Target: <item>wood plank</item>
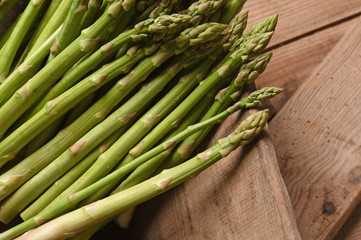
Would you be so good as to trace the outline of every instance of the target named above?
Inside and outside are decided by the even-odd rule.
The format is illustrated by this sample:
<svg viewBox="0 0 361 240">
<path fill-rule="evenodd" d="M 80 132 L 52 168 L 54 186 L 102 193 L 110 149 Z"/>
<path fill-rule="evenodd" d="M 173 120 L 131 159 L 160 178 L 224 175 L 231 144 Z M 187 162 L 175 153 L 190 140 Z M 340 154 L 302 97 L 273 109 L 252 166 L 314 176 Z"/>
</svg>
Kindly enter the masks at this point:
<svg viewBox="0 0 361 240">
<path fill-rule="evenodd" d="M 354 19 L 320 31 L 291 43 L 277 48 L 271 51 L 274 53 L 271 61 L 268 65 L 266 71 L 257 79 L 256 84 L 257 88 L 260 88 L 268 86 L 276 86 L 284 88 L 284 92 L 278 97 L 272 101 L 273 112 L 279 111 L 282 107 L 298 88 L 311 74 L 335 45 L 355 22 L 356 20 Z"/>
<path fill-rule="evenodd" d="M 131 239 L 266 239 L 300 239 L 287 191 L 280 174 L 273 146 L 270 141 L 268 129 L 254 143 L 243 149 L 239 149 L 200 175 L 177 188 L 140 206 L 137 210 L 128 233 Z M 215 143 L 217 139 L 223 137 L 238 125 L 241 118 L 236 114 L 222 124 L 212 136 L 208 147 Z"/>
<path fill-rule="evenodd" d="M 354 28 L 349 31 L 328 55 L 309 79 L 302 84 L 293 96 L 271 122 L 272 138 L 277 150 L 281 168 L 290 196 L 294 209 L 300 233 L 303 239 L 332 239 L 361 199 L 361 187 L 360 183 L 361 175 L 361 127 L 360 118 L 361 90 L 360 85 L 361 67 L 361 19 L 359 18 Z"/>
<path fill-rule="evenodd" d="M 352 214 L 346 222 L 340 231 L 336 236 L 334 240 L 354 240 L 361 239 L 361 204 L 359 204 L 355 211 Z"/>
<path fill-rule="evenodd" d="M 269 46 L 274 46 L 302 36 L 307 33 L 313 32 L 314 30 L 319 29 L 341 20 L 361 13 L 361 0 L 349 0 L 345 1 L 337 0 L 304 0 L 300 1 L 288 0 L 249 0 L 245 5 L 244 9 L 249 10 L 249 25 L 255 24 L 266 17 L 277 13 L 280 15 L 279 22 L 276 33 Z"/>
</svg>

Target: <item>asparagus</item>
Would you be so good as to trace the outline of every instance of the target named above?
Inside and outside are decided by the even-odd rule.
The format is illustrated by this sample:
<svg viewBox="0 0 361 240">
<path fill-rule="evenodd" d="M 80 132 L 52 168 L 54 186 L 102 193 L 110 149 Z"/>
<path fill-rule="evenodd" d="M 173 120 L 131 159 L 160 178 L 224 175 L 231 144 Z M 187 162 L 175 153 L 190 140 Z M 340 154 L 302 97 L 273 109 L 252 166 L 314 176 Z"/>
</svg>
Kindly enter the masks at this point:
<svg viewBox="0 0 361 240">
<path fill-rule="evenodd" d="M 62 28 L 50 51 L 49 61 L 50 61 L 70 44 L 79 34 L 82 29 L 80 27 L 81 22 L 84 15 L 87 10 L 87 4 L 88 4 L 87 0 L 74 0 L 71 5 L 62 27 Z"/>
<path fill-rule="evenodd" d="M 224 7 L 222 11 L 222 13 L 220 17 L 219 22 L 223 23 L 227 23 L 228 22 L 242 9 L 247 0 L 229 0 Z"/>
<path fill-rule="evenodd" d="M 23 13 L 20 18 L 12 32 L 8 40 L 1 50 L 0 59 L 0 82 L 4 82 L 7 77 L 12 63 L 14 59 L 16 53 L 21 43 L 32 23 L 37 13 L 41 7 L 45 0 L 31 0 Z"/>
<path fill-rule="evenodd" d="M 51 20 L 52 17 L 55 13 L 58 7 L 61 2 L 60 0 L 51 0 L 51 2 L 40 22 L 36 28 L 36 29 L 32 35 L 31 38 L 27 44 L 25 49 L 22 54 L 20 59 L 17 65 L 20 65 L 28 56 L 29 52 L 32 48 L 36 40 L 37 40 L 44 29 L 48 24 Z M 51 32 L 47 32 L 45 37 L 44 35 L 42 43 L 48 38 L 49 38 L 52 33 L 57 29 L 55 27 Z M 58 28 L 61 24 L 61 23 L 62 22 L 59 22 Z M 33 55 L 35 49 L 32 52 Z M 39 43 L 38 48 L 40 45 Z"/>
<path fill-rule="evenodd" d="M 13 95 L 0 109 L 0 136 L 2 136 L 5 132 L 30 106 L 57 80 L 68 70 L 70 66 L 76 62 L 85 54 L 95 46 L 99 39 L 99 33 L 120 13 L 122 9 L 129 10 L 134 3 L 127 1 L 120 1 L 112 4 L 110 6 L 107 10 L 92 26 L 87 29 L 82 31 L 82 34 L 65 49 L 52 61 L 43 68 Z M 133 29 L 124 33 L 124 41 L 126 42 L 131 40 L 131 36 L 140 32 L 135 29 Z M 139 31 L 148 31 L 147 25 Z"/>
<path fill-rule="evenodd" d="M 221 80 L 228 77 L 243 63 L 251 56 L 261 51 L 268 43 L 273 33 L 269 31 L 268 33 L 258 34 L 254 34 L 254 37 L 239 46 L 239 49 L 234 52 L 222 66 L 215 71 L 198 86 L 180 105 L 159 124 L 141 141 L 136 145 L 122 161 L 124 164 L 129 162 L 147 150 L 164 136 L 168 132 L 175 127 L 193 106 L 196 103 L 211 89 Z"/>
<path fill-rule="evenodd" d="M 134 96 L 138 101 L 129 101 L 132 108 L 124 106 L 111 115 L 108 121 L 104 121 L 101 125 L 86 134 L 66 151 L 34 177 L 26 183 L 3 204 L 4 207 L 0 209 L 0 217 L 1 221 L 7 222 L 13 218 L 17 213 L 41 193 L 48 186 L 70 168 L 83 156 L 96 146 L 99 142 L 93 143 L 102 139 L 99 136 L 94 139 L 93 134 L 101 132 L 101 136 L 106 137 L 105 132 L 111 133 L 111 131 L 105 131 L 103 126 L 107 126 L 108 122 L 123 123 L 118 119 L 128 119 L 135 113 L 137 108 L 145 104 L 144 95 L 147 99 L 151 99 L 153 94 L 163 88 L 167 82 L 160 81 L 164 79 L 159 79 L 159 81 L 148 83 L 144 91 L 138 95 L 143 97 Z M 163 62 L 174 54 L 184 51 L 191 45 L 196 45 L 211 41 L 224 31 L 227 25 L 212 23 L 207 23 L 185 31 L 176 39 L 163 46 L 156 55 L 142 63 L 127 76 L 122 79 L 101 99 L 77 120 L 81 127 L 74 123 L 67 129 L 73 136 L 75 131 L 79 132 L 92 123 L 91 119 L 98 122 L 105 117 L 108 112 L 141 81 L 143 80 L 155 69 Z M 83 116 L 86 120 L 88 124 L 84 124 Z M 40 187 L 38 182 L 44 182 Z M 23 196 L 27 196 L 25 200 Z M 55 102 L 53 107 L 56 107 Z M 72 130 L 75 126 L 77 128 Z"/>
<path fill-rule="evenodd" d="M 119 59 L 112 64 L 107 65 L 100 69 L 94 74 L 84 80 L 76 86 L 57 98 L 47 103 L 44 108 L 0 143 L 0 158 L 0 165 L 6 163 L 12 157 L 11 153 L 15 152 L 37 135 L 51 123 L 50 119 L 54 120 L 72 107 L 88 94 L 112 79 L 119 74 L 119 62 L 123 63 L 123 59 Z M 208 33 L 214 33 L 224 28 L 226 25 L 212 23 L 200 26 L 193 30 L 186 30 L 175 40 L 169 42 L 162 47 L 157 54 L 158 60 L 154 57 L 155 61 L 161 63 L 174 54 L 184 51 L 190 45 L 199 44 L 191 38 L 195 36 L 206 27 L 211 26 Z M 178 15 L 171 18 L 164 16 L 159 17 L 157 21 L 151 21 L 155 24 L 144 27 L 145 23 L 141 24 L 137 28 L 152 28 L 151 32 L 158 32 L 165 31 L 165 27 L 170 31 L 178 28 L 176 23 L 180 22 L 181 25 L 190 19 L 184 15 Z M 145 61 L 144 69 L 148 66 L 150 70 L 158 67 L 152 63 L 152 58 Z M 130 90 L 136 86 L 138 82 L 134 81 L 129 87 L 125 87 L 121 93 L 124 98 L 123 93 Z M 125 38 L 132 37 L 129 34 L 134 31 L 130 30 L 125 33 Z M 199 37 L 200 41 L 208 36 L 206 32 Z M 138 60 L 145 55 L 137 54 L 134 59 Z M 7 110 L 6 103 L 0 110 L 0 116 L 3 109 Z M 117 98 L 114 103 L 121 101 Z M 131 80 L 131 75 L 129 75 L 128 80 Z M 29 82 L 23 86 L 29 86 Z M 148 51 L 155 48 L 150 47 Z M 61 56 L 65 50 L 58 55 Z M 111 48 L 110 44 L 107 49 Z M 214 34 L 214 38 L 218 35 Z M 143 77 L 140 81 L 145 79 Z M 47 66 L 51 65 L 50 62 Z M 19 89 L 18 92 L 23 90 Z M 14 141 L 17 141 L 16 145 Z M 25 99 L 29 96 L 27 95 Z"/>
<path fill-rule="evenodd" d="M 50 13 L 46 13 L 46 15 L 51 15 L 46 17 L 44 22 L 43 24 L 43 21 L 34 34 L 27 47 L 25 54 L 27 54 L 26 59 L 34 53 L 54 32 L 57 29 L 61 26 L 65 19 L 69 9 L 72 3 L 72 0 L 63 0 L 61 1 L 60 1 L 58 6 L 55 11 L 56 12 Z M 48 17 L 50 17 L 51 18 L 46 21 Z"/>
<path fill-rule="evenodd" d="M 268 110 L 264 110 L 256 113 L 250 116 L 240 124 L 236 130 L 219 144 L 199 154 L 195 157 L 176 167 L 168 170 L 140 184 L 104 199 L 91 204 L 62 216 L 18 238 L 19 239 L 56 239 L 73 236 L 77 233 L 97 223 L 98 222 L 116 215 L 125 210 L 149 199 L 193 177 L 233 151 L 237 146 L 242 146 L 250 142 L 254 137 L 258 135 L 265 125 L 268 117 Z M 98 188 L 103 187 L 110 178 L 116 175 L 118 171 L 111 174 L 87 188 L 75 193 L 60 204 L 50 210 L 31 219 L 16 228 L 10 230 L 0 235 L 3 240 L 17 235 L 33 227 L 38 226 L 62 211 L 64 209 L 68 209 L 81 199 L 88 196 Z"/>
<path fill-rule="evenodd" d="M 85 14 L 82 20 L 80 25 L 80 29 L 84 29 L 90 26 L 96 19 L 98 13 L 100 9 L 101 4 L 101 0 L 89 0 L 88 6 L 88 10 Z"/>
<path fill-rule="evenodd" d="M 150 178 L 155 169 L 165 160 L 166 160 L 169 155 L 168 153 L 165 157 L 161 158 L 153 158 L 139 166 L 121 183 L 117 190 L 112 192 L 112 194 L 122 191 L 129 188 Z M 180 131 L 178 131 L 167 139 L 171 139 L 175 136 L 180 132 L 181 132 L 189 126 L 195 123 L 205 111 L 214 98 L 217 89 L 219 88 L 214 88 L 190 111 L 185 120 L 181 125 L 185 122 L 191 123 L 184 126 L 180 126 L 176 129 Z M 129 225 L 134 210 L 129 209 L 125 211 L 118 215 L 116 219 L 120 221 L 122 228 L 127 228 Z M 93 202 L 93 199 L 99 200 L 105 196 L 103 195 L 99 198 L 99 194 L 105 193 L 105 190 L 109 190 L 107 192 L 114 188 L 116 181 L 115 183 L 110 184 L 94 195 L 89 198 L 84 202 Z M 98 226 L 97 231 L 108 222 L 103 222 L 105 223 L 94 226 L 94 227 Z"/>
</svg>

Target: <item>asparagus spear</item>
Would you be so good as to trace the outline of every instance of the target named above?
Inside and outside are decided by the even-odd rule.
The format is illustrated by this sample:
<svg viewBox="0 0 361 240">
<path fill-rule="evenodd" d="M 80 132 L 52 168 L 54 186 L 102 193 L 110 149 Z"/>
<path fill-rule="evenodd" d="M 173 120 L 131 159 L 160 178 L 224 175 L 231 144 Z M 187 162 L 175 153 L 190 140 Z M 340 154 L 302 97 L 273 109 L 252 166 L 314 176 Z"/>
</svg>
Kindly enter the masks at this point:
<svg viewBox="0 0 361 240">
<path fill-rule="evenodd" d="M 50 50 L 50 55 L 48 61 L 50 61 L 70 44 L 79 34 L 82 29 L 80 27 L 81 21 L 83 17 L 87 10 L 87 6 L 88 4 L 87 0 L 74 0 L 71 5 L 62 27 L 61 31 L 58 36 Z"/>
<path fill-rule="evenodd" d="M 236 130 L 219 144 L 218 144 L 175 168 L 169 169 L 154 177 L 140 184 L 104 199 L 91 204 L 62 216 L 18 238 L 19 239 L 56 239 L 73 236 L 77 233 L 97 223 L 98 222 L 116 215 L 125 210 L 158 195 L 171 188 L 193 177 L 213 164 L 220 159 L 226 156 L 239 146 L 245 145 L 258 135 L 265 125 L 268 117 L 268 110 L 255 113 L 242 122 Z M 32 227 L 37 226 L 46 221 L 53 216 L 64 209 L 76 205 L 73 203 L 87 195 L 89 196 L 95 189 L 103 186 L 112 176 L 117 176 L 114 172 L 96 183 L 74 194 L 63 202 L 45 213 L 41 214 L 17 227 L 6 232 L 0 235 L 2 239 L 7 239 L 6 237 L 14 236 Z"/>
<path fill-rule="evenodd" d="M 211 41 L 224 31 L 227 25 L 212 23 L 207 23 L 194 28 L 185 30 L 178 38 L 160 49 L 160 52 L 140 65 L 138 69 L 132 71 L 132 73 L 122 79 L 101 99 L 97 103 L 78 119 L 80 126 L 76 124 L 72 124 L 68 130 L 73 136 L 76 131 L 83 130 L 90 123 L 92 123 L 91 118 L 98 122 L 105 117 L 108 112 L 133 88 L 156 68 L 169 57 L 178 52 L 179 53 L 187 49 L 189 45 L 196 45 Z M 119 119 L 129 119 L 132 114 L 137 111 L 137 107 L 141 107 L 144 103 L 144 98 L 134 96 L 139 101 L 129 101 L 132 107 L 131 109 L 127 106 L 119 109 L 109 117 L 109 121 L 105 121 L 98 127 L 89 132 L 74 144 L 66 151 L 34 177 L 26 183 L 6 201 L 0 211 L 0 220 L 6 222 L 10 220 L 30 202 L 45 190 L 45 188 L 59 177 L 75 164 L 83 156 L 96 146 L 99 142 L 94 143 L 94 141 L 101 141 L 99 136 L 94 140 L 94 133 L 104 132 L 111 133 L 111 131 L 105 131 L 103 126 L 107 126 L 108 122 L 114 122 L 122 125 L 122 121 L 119 123 Z M 151 98 L 153 94 L 163 88 L 165 84 L 162 78 L 155 82 L 153 80 L 139 96 L 145 97 L 147 93 L 151 95 L 145 99 Z M 113 131 L 116 129 L 111 124 Z M 85 116 L 85 122 L 81 119 Z M 106 136 L 103 134 L 99 134 L 105 138 Z M 39 182 L 45 182 L 39 186 Z M 72 127 L 76 127 L 73 132 Z M 25 200 L 23 196 L 27 196 Z M 53 107 L 57 106 L 54 103 Z"/>
<path fill-rule="evenodd" d="M 128 1 L 118 1 L 120 2 L 113 3 L 101 17 L 90 27 L 82 32 L 82 34 L 75 40 L 52 61 L 41 70 L 16 92 L 0 109 L 0 136 L 2 136 L 5 132 L 30 106 L 57 80 L 61 77 L 70 66 L 76 62 L 85 54 L 95 46 L 99 39 L 99 33 L 110 23 L 113 18 L 117 16 L 122 9 L 129 10 L 133 4 Z M 124 33 L 124 41 L 126 42 L 131 40 L 131 35 L 140 33 L 135 29 L 133 29 Z M 139 31 L 148 31 L 147 25 Z"/>
<path fill-rule="evenodd" d="M 7 77 L 12 63 L 16 53 L 21 43 L 32 23 L 37 13 L 43 4 L 46 0 L 31 0 L 23 13 L 20 18 L 12 32 L 8 40 L 1 50 L 0 59 L 0 82 L 4 82 Z"/>
<path fill-rule="evenodd" d="M 86 28 L 90 26 L 96 19 L 98 13 L 100 9 L 101 4 L 101 0 L 89 0 L 88 6 L 88 10 L 85 14 L 81 22 L 80 27 L 81 30 Z"/>
<path fill-rule="evenodd" d="M 25 52 L 27 55 L 25 59 L 26 59 L 34 53 L 54 32 L 57 29 L 62 25 L 65 19 L 69 9 L 72 3 L 72 0 L 64 0 L 60 1 L 58 6 L 53 14 L 49 13 L 46 13 L 52 16 L 46 22 L 42 22 L 38 29 L 37 29 L 29 43 Z"/>
<path fill-rule="evenodd" d="M 224 7 L 222 11 L 222 13 L 220 17 L 219 22 L 223 23 L 227 23 L 228 22 L 242 9 L 247 0 L 229 0 Z"/>
<path fill-rule="evenodd" d="M 29 52 L 37 39 L 38 39 L 41 33 L 51 20 L 52 17 L 55 13 L 58 7 L 61 2 L 60 0 L 51 0 L 51 2 L 40 22 L 36 28 L 36 29 L 32 35 L 31 38 L 27 44 L 25 49 L 22 54 L 20 59 L 16 67 L 22 63 L 28 56 Z M 51 34 L 58 28 L 54 28 L 51 32 L 47 32 L 46 37 L 46 39 L 44 35 L 42 43 L 44 43 L 44 41 L 51 36 Z M 57 27 L 61 26 L 61 21 L 58 26 Z M 33 55 L 34 51 L 34 49 L 32 53 Z M 38 47 L 40 46 L 39 44 Z"/>
</svg>

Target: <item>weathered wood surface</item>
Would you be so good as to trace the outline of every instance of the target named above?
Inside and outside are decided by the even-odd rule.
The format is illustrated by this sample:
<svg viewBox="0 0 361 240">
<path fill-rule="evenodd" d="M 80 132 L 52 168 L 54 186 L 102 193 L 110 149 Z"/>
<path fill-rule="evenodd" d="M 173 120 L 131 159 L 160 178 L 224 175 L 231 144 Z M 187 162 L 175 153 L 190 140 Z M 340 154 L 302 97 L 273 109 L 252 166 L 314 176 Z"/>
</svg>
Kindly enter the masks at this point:
<svg viewBox="0 0 361 240">
<path fill-rule="evenodd" d="M 345 1 L 341 0 L 304 0 L 300 1 L 296 0 L 249 0 L 245 5 L 244 9 L 249 10 L 249 23 L 252 24 L 258 22 L 266 17 L 277 13 L 280 15 L 279 22 L 277 29 L 277 33 L 270 44 L 272 46 L 283 44 L 295 39 L 302 37 L 317 30 L 330 26 L 335 23 L 344 20 L 361 13 L 361 0 L 349 0 Z"/>
<path fill-rule="evenodd" d="M 271 122 L 272 139 L 277 151 L 281 168 L 292 202 L 297 220 L 300 233 L 303 239 L 331 239 L 341 227 L 361 199 L 361 128 L 360 119 L 361 89 L 360 85 L 361 77 L 361 19 L 358 19 L 354 28 L 349 31 L 328 55 L 311 77 L 300 86 L 296 92 Z"/>
<path fill-rule="evenodd" d="M 257 79 L 256 84 L 257 88 L 272 86 L 282 87 L 284 90 L 280 96 L 272 100 L 271 104 L 274 112 L 279 111 L 287 101 L 304 81 L 306 81 L 312 73 L 335 45 L 355 22 L 355 20 L 351 20 L 323 30 L 293 42 L 277 48 L 271 51 L 274 53 L 271 61 L 268 65 L 266 71 Z"/>
</svg>

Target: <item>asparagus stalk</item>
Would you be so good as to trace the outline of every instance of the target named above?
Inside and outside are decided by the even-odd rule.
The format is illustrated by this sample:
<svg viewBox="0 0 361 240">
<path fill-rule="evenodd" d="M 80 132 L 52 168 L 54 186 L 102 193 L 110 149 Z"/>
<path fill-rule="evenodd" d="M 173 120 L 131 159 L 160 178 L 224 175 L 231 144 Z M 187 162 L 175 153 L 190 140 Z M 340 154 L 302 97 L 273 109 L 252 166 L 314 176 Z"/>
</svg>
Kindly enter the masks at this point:
<svg viewBox="0 0 361 240">
<path fill-rule="evenodd" d="M 34 53 L 54 32 L 57 29 L 62 25 L 65 19 L 69 9 L 73 1 L 71 0 L 61 0 L 63 1 L 59 1 L 59 4 L 54 13 L 46 13 L 46 15 L 52 15 L 50 16 L 52 17 L 48 16 L 43 20 L 47 20 L 48 17 L 51 17 L 45 23 L 45 21 L 41 23 L 41 24 L 34 34 L 27 47 L 26 52 L 27 55 L 25 59 L 26 59 Z"/>
<path fill-rule="evenodd" d="M 29 3 L 12 32 L 8 40 L 1 50 L 0 59 L 0 82 L 4 82 L 8 75 L 9 71 L 14 59 L 16 53 L 22 41 L 30 27 L 37 13 L 43 4 L 47 0 L 33 0 L 29 2 Z"/>
<path fill-rule="evenodd" d="M 220 17 L 219 22 L 224 23 L 228 23 L 236 14 L 240 12 L 247 0 L 229 0 L 224 7 L 222 11 L 222 13 Z"/>
<path fill-rule="evenodd" d="M 254 34 L 254 37 L 239 46 L 239 49 L 232 54 L 219 69 L 215 71 L 207 78 L 170 114 L 159 124 L 141 141 L 136 145 L 122 161 L 125 164 L 133 160 L 133 159 L 149 149 L 152 145 L 159 141 L 163 136 L 176 126 L 192 107 L 211 89 L 220 81 L 228 77 L 243 63 L 251 56 L 261 51 L 268 43 L 273 33 L 269 31 L 268 33 L 258 34 Z"/>
<path fill-rule="evenodd" d="M 44 29 L 48 24 L 51 20 L 52 17 L 55 13 L 59 6 L 61 2 L 60 0 L 52 0 L 50 4 L 40 22 L 36 28 L 35 32 L 32 35 L 17 65 L 19 65 L 28 57 L 29 53 L 29 52 L 32 48 L 36 40 L 37 40 Z M 44 35 L 43 38 L 42 45 L 46 39 L 50 37 L 53 32 L 58 28 L 54 28 L 51 32 L 47 32 L 45 37 Z M 61 21 L 58 26 L 57 27 L 61 26 Z M 33 55 L 35 49 L 32 52 Z M 37 46 L 40 47 L 40 44 Z"/>
<path fill-rule="evenodd" d="M 250 142 L 254 137 L 258 135 L 265 125 L 268 117 L 268 110 L 255 113 L 242 122 L 236 130 L 219 144 L 209 149 L 175 168 L 169 169 L 154 177 L 140 184 L 104 199 L 91 204 L 62 216 L 18 238 L 19 239 L 58 239 L 73 236 L 77 233 L 97 223 L 98 222 L 116 215 L 125 210 L 149 199 L 195 176 L 202 171 L 230 153 L 239 146 L 242 146 Z M 104 186 L 111 177 L 116 176 L 117 171 L 111 174 L 87 188 L 80 191 L 74 194 L 63 202 L 45 213 L 37 215 L 37 217 L 27 221 L 21 225 L 2 234 L 1 239 L 6 239 L 17 235 L 25 230 L 37 226 L 51 218 L 56 214 L 60 213 L 64 209 L 68 209 L 85 196 L 89 195 L 96 189 Z"/>
<path fill-rule="evenodd" d="M 76 62 L 84 55 L 91 50 L 95 46 L 99 39 L 99 34 L 111 21 L 115 17 L 120 13 L 122 9 L 128 10 L 135 4 L 128 1 L 118 1 L 120 2 L 113 3 L 101 17 L 90 27 L 82 32 L 83 33 L 65 49 L 52 61 L 41 70 L 16 92 L 0 109 L 0 136 L 2 136 L 5 132 L 30 106 L 57 80 Z M 124 33 L 124 41 L 126 42 L 131 41 L 131 35 L 140 33 L 135 29 L 133 29 Z M 148 30 L 147 26 L 140 30 L 146 31 Z"/>
<path fill-rule="evenodd" d="M 96 19 L 98 13 L 100 9 L 101 4 L 101 0 L 89 0 L 88 6 L 88 10 L 85 14 L 81 22 L 80 27 L 81 30 L 86 28 L 90 26 Z"/>
<path fill-rule="evenodd" d="M 62 27 L 62 28 L 50 51 L 49 61 L 50 61 L 70 44 L 79 34 L 81 30 L 80 25 L 83 17 L 87 10 L 87 6 L 88 4 L 87 0 L 74 0 L 71 5 Z"/>
</svg>

